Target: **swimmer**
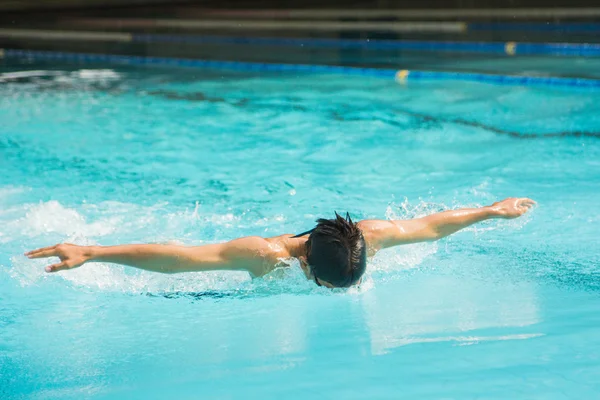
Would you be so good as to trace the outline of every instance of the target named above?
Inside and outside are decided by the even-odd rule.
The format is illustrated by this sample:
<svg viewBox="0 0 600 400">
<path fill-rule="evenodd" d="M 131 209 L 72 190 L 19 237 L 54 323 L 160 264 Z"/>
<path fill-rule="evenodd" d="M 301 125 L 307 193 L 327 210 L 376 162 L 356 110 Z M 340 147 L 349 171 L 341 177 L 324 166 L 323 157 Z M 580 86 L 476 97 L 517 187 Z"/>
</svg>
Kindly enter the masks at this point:
<svg viewBox="0 0 600 400">
<path fill-rule="evenodd" d="M 154 272 L 171 273 L 223 270 L 247 271 L 252 277 L 258 277 L 266 274 L 278 267 L 288 265 L 283 261 L 296 258 L 307 278 L 320 286 L 346 288 L 360 283 L 367 266 L 367 258 L 375 255 L 379 250 L 400 245 L 439 240 L 473 224 L 490 219 L 498 218 L 511 219 L 520 217 L 536 204 L 533 200 L 526 198 L 509 198 L 486 207 L 461 209 L 441 212 L 424 217 L 408 220 L 362 220 L 355 224 L 347 213 L 345 218 L 335 213 L 335 219 L 319 219 L 315 228 L 298 235 L 289 234 L 268 238 L 254 236 L 236 239 L 225 243 L 196 246 L 163 245 L 159 244 L 134 244 L 111 246 L 81 246 L 67 243 L 38 249 L 24 254 L 31 259 L 58 257 L 60 262 L 47 266 L 44 271 L 51 273 L 77 268 L 88 262 L 103 262 L 120 264 Z"/>
</svg>

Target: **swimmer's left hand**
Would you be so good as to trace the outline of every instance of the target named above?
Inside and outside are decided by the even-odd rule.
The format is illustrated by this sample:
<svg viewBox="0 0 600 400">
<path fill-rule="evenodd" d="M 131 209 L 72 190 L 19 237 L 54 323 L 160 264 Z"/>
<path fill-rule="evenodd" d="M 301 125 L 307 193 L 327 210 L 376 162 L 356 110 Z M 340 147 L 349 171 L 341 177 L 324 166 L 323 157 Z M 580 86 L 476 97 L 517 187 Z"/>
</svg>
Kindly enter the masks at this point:
<svg viewBox="0 0 600 400">
<path fill-rule="evenodd" d="M 517 218 L 521 216 L 531 209 L 537 203 L 533 200 L 528 198 L 509 198 L 495 203 L 490 207 L 496 216 L 501 218 L 512 219 Z"/>
<path fill-rule="evenodd" d="M 77 268 L 92 258 L 91 246 L 80 246 L 67 243 L 52 246 L 38 249 L 25 253 L 28 258 L 32 259 L 54 257 L 58 257 L 60 262 L 48 266 L 44 269 L 48 273 Z"/>
</svg>

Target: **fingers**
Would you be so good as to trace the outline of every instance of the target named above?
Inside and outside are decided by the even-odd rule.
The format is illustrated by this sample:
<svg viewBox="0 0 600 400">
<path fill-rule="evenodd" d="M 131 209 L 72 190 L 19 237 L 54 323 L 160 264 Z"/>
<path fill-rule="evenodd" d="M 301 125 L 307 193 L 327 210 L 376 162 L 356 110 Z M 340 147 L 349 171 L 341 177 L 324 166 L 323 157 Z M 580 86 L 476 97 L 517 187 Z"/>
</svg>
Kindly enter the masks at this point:
<svg viewBox="0 0 600 400">
<path fill-rule="evenodd" d="M 38 252 L 52 249 L 56 247 L 56 245 L 52 246 L 50 246 L 42 248 L 40 248 L 26 252 L 24 255 L 27 256 L 31 255 Z"/>
<path fill-rule="evenodd" d="M 44 258 L 58 255 L 56 249 L 57 245 L 54 246 L 52 246 L 38 249 L 25 253 L 25 257 L 26 256 L 31 259 L 40 258 Z"/>
<path fill-rule="evenodd" d="M 536 202 L 530 199 L 526 198 L 522 199 L 520 199 L 519 203 L 519 207 L 524 210 L 523 211 L 523 212 L 527 212 L 528 211 L 536 205 Z"/>
<path fill-rule="evenodd" d="M 41 248 L 27 252 L 24 255 L 31 259 L 53 257 L 53 256 L 61 258 L 61 262 L 47 266 L 45 269 L 46 272 L 51 273 L 60 271 L 71 268 L 77 265 L 72 260 L 68 260 L 64 253 L 64 246 L 58 243 L 57 245 Z"/>
<path fill-rule="evenodd" d="M 520 204 L 523 206 L 531 207 L 537 204 L 535 201 L 529 198 L 523 198 L 519 199 Z"/>
<path fill-rule="evenodd" d="M 60 262 L 62 263 L 58 263 L 50 265 L 45 268 L 45 270 L 47 273 L 51 273 L 61 271 L 69 268 L 67 262 Z"/>
<path fill-rule="evenodd" d="M 522 215 L 526 213 L 533 207 L 537 204 L 537 203 L 531 199 L 527 198 L 519 198 L 516 204 L 517 211 L 518 210 L 520 215 Z"/>
</svg>

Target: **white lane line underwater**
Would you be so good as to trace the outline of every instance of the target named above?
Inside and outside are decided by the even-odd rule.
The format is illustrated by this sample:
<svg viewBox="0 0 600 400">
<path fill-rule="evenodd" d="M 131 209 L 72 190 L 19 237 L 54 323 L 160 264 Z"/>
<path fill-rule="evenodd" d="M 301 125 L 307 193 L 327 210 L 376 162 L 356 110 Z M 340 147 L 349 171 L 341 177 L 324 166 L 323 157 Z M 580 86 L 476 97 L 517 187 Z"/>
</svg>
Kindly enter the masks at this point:
<svg viewBox="0 0 600 400">
<path fill-rule="evenodd" d="M 134 65 L 163 65 L 183 67 L 226 69 L 232 70 L 262 72 L 289 72 L 341 74 L 369 76 L 394 79 L 403 84 L 409 81 L 418 80 L 453 80 L 527 86 L 546 86 L 590 88 L 600 88 L 600 80 L 577 78 L 544 77 L 484 74 L 478 73 L 449 72 L 364 68 L 323 65 L 289 64 L 278 64 L 190 59 L 155 57 L 129 56 L 123 55 L 78 53 L 5 49 L 0 49 L 0 54 L 6 58 L 22 58 L 36 60 L 58 60 L 85 63 L 104 62 Z"/>
</svg>

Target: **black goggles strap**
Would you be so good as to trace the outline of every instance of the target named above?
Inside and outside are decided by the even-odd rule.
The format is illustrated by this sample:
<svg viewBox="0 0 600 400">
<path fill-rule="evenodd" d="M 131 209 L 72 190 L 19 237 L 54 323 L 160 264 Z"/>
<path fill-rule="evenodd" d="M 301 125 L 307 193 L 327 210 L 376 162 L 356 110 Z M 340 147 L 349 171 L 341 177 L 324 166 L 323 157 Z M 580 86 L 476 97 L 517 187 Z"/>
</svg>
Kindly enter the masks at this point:
<svg viewBox="0 0 600 400">
<path fill-rule="evenodd" d="M 314 228 L 310 230 L 294 236 L 291 238 L 298 238 L 308 234 L 310 234 L 316 229 Z"/>
</svg>

